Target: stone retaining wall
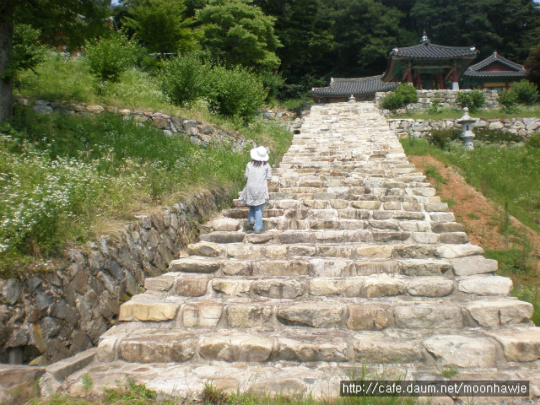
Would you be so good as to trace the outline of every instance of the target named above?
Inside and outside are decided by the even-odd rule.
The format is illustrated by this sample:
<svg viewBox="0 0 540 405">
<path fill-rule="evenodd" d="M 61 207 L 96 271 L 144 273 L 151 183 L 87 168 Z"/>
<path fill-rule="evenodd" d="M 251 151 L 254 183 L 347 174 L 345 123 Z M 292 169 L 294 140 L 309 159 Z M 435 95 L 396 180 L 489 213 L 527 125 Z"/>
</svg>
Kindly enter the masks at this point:
<svg viewBox="0 0 540 405">
<path fill-rule="evenodd" d="M 236 151 L 243 151 L 247 147 L 255 146 L 253 141 L 247 139 L 238 132 L 222 130 L 196 120 L 187 119 L 158 112 L 148 112 L 140 110 L 120 109 L 113 106 L 108 106 L 52 102 L 45 100 L 38 100 L 34 101 L 17 95 L 15 99 L 18 104 L 31 107 L 36 112 L 42 114 L 51 114 L 55 112 L 63 114 L 97 115 L 106 112 L 123 115 L 125 119 L 131 119 L 137 122 L 151 122 L 167 136 L 173 136 L 177 135 L 188 136 L 191 142 L 200 146 L 207 146 L 211 144 L 224 144 Z M 278 120 L 288 123 L 294 118 L 291 114 L 284 112 L 264 111 L 260 113 L 264 119 Z"/>
<path fill-rule="evenodd" d="M 159 214 L 138 217 L 138 221 L 126 226 L 120 234 L 113 236 L 104 236 L 94 243 L 89 243 L 82 249 L 70 249 L 67 253 L 68 259 L 51 263 L 21 279 L 0 280 L 0 362 L 14 364 L 31 362 L 36 365 L 42 365 L 68 357 L 97 344 L 99 338 L 116 320 L 120 304 L 141 290 L 146 277 L 159 275 L 167 269 L 169 263 L 198 234 L 198 224 L 219 208 L 222 203 L 230 201 L 229 195 L 224 191 L 214 194 L 200 194 L 189 201 L 176 204 L 170 209 L 165 209 Z"/>
<path fill-rule="evenodd" d="M 434 99 L 440 99 L 439 108 L 451 107 L 455 107 L 457 95 L 460 92 L 469 92 L 472 90 L 462 90 L 458 91 L 448 90 L 418 90 L 418 102 L 409 105 L 408 110 L 412 112 L 419 112 L 424 111 L 430 108 Z M 486 101 L 486 108 L 498 108 L 499 104 L 497 100 L 498 96 L 498 92 L 494 90 L 484 90 Z M 378 92 L 375 96 L 375 102 L 376 106 L 379 106 L 381 98 L 388 94 L 387 92 Z M 398 111 L 398 113 L 405 113 L 404 109 Z M 383 110 L 383 113 L 390 113 L 388 111 Z"/>
<path fill-rule="evenodd" d="M 400 138 L 408 137 L 409 134 L 415 137 L 423 137 L 430 136 L 431 132 L 436 129 L 449 129 L 456 128 L 461 130 L 461 125 L 456 123 L 457 119 L 433 120 L 397 119 L 388 119 L 390 127 L 396 134 Z M 533 133 L 540 133 L 540 118 L 492 118 L 488 119 L 480 118 L 473 126 L 477 128 L 499 129 L 505 131 L 521 136 L 525 140 L 529 138 Z"/>
</svg>

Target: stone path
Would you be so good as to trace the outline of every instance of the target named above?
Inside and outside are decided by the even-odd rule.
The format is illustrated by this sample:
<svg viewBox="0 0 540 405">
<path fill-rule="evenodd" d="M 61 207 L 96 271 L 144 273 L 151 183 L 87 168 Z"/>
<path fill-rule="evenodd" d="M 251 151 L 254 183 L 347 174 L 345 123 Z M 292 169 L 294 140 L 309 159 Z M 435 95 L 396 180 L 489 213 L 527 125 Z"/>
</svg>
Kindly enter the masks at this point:
<svg viewBox="0 0 540 405">
<path fill-rule="evenodd" d="M 97 389 L 129 375 L 151 388 L 185 397 L 201 390 L 207 380 L 218 386 L 271 392 L 308 391 L 317 396 L 338 396 L 338 384 L 365 366 L 371 377 L 396 377 L 412 379 L 443 379 L 443 374 L 458 372 L 454 379 L 525 379 L 539 384 L 540 331 L 531 324 L 532 306 L 509 296 L 512 286 L 510 279 L 496 275 L 497 262 L 484 258 L 482 248 L 469 244 L 467 236 L 424 177 L 407 160 L 398 141 L 372 103 L 342 103 L 313 106 L 279 167 L 274 169 L 271 200 L 265 211 L 265 234 L 246 233 L 247 209 L 238 205 L 209 222 L 200 242 L 188 246 L 188 256 L 172 261 L 168 274 L 145 280 L 146 291 L 121 306 L 120 323 L 104 335 L 97 350 L 97 360 L 65 381 L 65 387 L 73 391 L 81 390 L 80 376 L 89 372 Z"/>
</svg>

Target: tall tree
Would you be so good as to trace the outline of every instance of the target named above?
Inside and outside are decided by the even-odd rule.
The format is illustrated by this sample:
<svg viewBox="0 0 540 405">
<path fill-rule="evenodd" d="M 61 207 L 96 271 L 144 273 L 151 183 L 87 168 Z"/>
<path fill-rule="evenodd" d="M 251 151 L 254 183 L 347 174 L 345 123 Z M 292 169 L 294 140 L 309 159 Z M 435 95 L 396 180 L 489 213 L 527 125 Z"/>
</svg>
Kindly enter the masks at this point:
<svg viewBox="0 0 540 405">
<path fill-rule="evenodd" d="M 72 48 L 83 44 L 84 40 L 99 33 L 104 27 L 105 19 L 110 13 L 109 7 L 110 0 L 4 0 L 0 5 L 0 121 L 10 120 L 12 105 L 12 83 L 10 75 L 5 75 L 10 69 L 10 62 L 13 43 L 14 23 L 25 23 L 41 30 L 43 40 L 55 45 L 62 41 Z"/>
<path fill-rule="evenodd" d="M 486 57 L 494 51 L 498 51 L 503 56 L 520 63 L 526 58 L 530 49 L 534 45 L 540 24 L 540 6 L 532 0 L 457 0 L 450 2 L 446 0 L 417 0 L 415 5 L 411 11 L 411 15 L 416 21 L 416 25 L 420 30 L 425 29 L 433 42 L 446 45 L 462 46 L 473 45 L 480 50 L 481 57 Z"/>
<path fill-rule="evenodd" d="M 277 54 L 281 61 L 279 70 L 283 72 L 293 66 L 310 66 L 333 47 L 332 22 L 321 18 L 318 7 L 317 0 L 261 0 L 256 3 L 265 13 L 276 17 L 275 32 L 283 46 L 277 50 Z"/>
<path fill-rule="evenodd" d="M 528 69 L 527 79 L 537 85 L 538 89 L 540 89 L 540 41 L 535 48 L 531 49 L 530 54 L 524 65 L 526 69 Z"/>
<path fill-rule="evenodd" d="M 336 45 L 333 51 L 326 55 L 324 59 L 325 65 L 331 74 L 345 76 L 364 76 L 383 73 L 386 66 L 388 53 L 391 49 L 400 44 L 401 40 L 399 22 L 402 15 L 398 9 L 385 7 L 380 1 L 370 0 L 326 0 L 320 2 L 326 19 L 334 22 L 333 29 Z"/>
<path fill-rule="evenodd" d="M 194 31 L 190 29 L 194 19 L 187 17 L 187 8 L 183 1 L 179 0 L 129 0 L 122 5 L 128 14 L 124 19 L 123 24 L 133 32 L 138 40 L 151 52 L 163 54 L 194 49 L 199 44 Z"/>
<path fill-rule="evenodd" d="M 200 23 L 203 34 L 201 40 L 202 46 L 214 56 L 229 65 L 240 65 L 253 68 L 260 72 L 273 70 L 278 68 L 280 61 L 275 52 L 280 44 L 274 32 L 274 18 L 267 16 L 258 8 L 252 6 L 241 0 L 216 0 L 202 10 L 198 10 L 196 14 L 196 20 Z"/>
</svg>

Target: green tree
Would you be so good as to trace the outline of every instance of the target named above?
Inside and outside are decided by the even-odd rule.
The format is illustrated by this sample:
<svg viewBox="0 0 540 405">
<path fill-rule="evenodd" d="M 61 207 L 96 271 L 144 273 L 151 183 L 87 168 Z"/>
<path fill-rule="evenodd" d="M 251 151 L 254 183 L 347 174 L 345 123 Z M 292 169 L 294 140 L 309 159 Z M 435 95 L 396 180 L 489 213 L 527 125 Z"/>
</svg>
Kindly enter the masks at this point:
<svg viewBox="0 0 540 405">
<path fill-rule="evenodd" d="M 323 14 L 325 18 L 333 22 L 333 33 L 336 45 L 332 51 L 326 55 L 323 62 L 327 69 L 332 75 L 363 76 L 382 73 L 387 65 L 389 51 L 400 44 L 400 35 L 399 22 L 402 15 L 397 9 L 385 7 L 381 2 L 373 0 L 325 0 L 320 3 L 323 8 Z"/>
<path fill-rule="evenodd" d="M 153 52 L 163 54 L 194 50 L 198 44 L 198 40 L 195 31 L 190 28 L 193 23 L 193 19 L 186 17 L 187 8 L 183 1 L 179 0 L 128 0 L 123 7 L 128 14 L 123 20 L 122 24 L 133 32 L 138 39 L 142 42 L 149 52 Z"/>
<path fill-rule="evenodd" d="M 527 75 L 527 79 L 533 83 L 535 83 L 540 90 L 540 41 L 537 46 L 531 50 L 528 58 L 525 62 L 524 66 L 528 71 Z"/>
<path fill-rule="evenodd" d="M 9 68 L 13 49 L 14 24 L 28 24 L 36 29 L 40 29 L 42 40 L 51 44 L 64 44 L 72 48 L 83 44 L 85 39 L 93 37 L 105 29 L 106 19 L 110 14 L 109 6 L 111 0 L 3 0 L 0 4 L 0 121 L 10 120 L 12 105 L 12 74 L 4 74 Z"/>
<path fill-rule="evenodd" d="M 86 54 L 88 61 L 90 70 L 101 82 L 110 81 L 116 81 L 121 73 L 137 63 L 143 56 L 143 50 L 137 43 L 129 39 L 120 31 L 116 32 L 111 32 L 107 35 L 99 39 L 94 39 L 86 42 Z"/>
<path fill-rule="evenodd" d="M 11 57 L 7 68 L 4 72 L 2 77 L 6 79 L 14 79 L 18 71 L 19 72 L 28 69 L 32 69 L 38 65 L 44 58 L 47 48 L 39 42 L 40 31 L 26 24 L 19 24 L 14 27 L 13 46 Z"/>
<path fill-rule="evenodd" d="M 274 18 L 267 16 L 258 8 L 251 6 L 240 0 L 219 0 L 196 12 L 196 20 L 200 23 L 203 34 L 201 40 L 202 47 L 216 58 L 228 65 L 240 65 L 262 71 L 274 70 L 278 68 L 280 61 L 275 52 L 280 45 L 273 28 Z"/>
</svg>

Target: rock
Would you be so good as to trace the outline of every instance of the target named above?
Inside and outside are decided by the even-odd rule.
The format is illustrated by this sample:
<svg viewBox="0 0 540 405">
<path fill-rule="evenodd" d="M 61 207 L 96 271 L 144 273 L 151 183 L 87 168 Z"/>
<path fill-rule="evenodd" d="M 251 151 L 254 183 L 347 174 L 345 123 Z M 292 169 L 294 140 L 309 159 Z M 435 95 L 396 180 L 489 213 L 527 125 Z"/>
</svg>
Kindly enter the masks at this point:
<svg viewBox="0 0 540 405">
<path fill-rule="evenodd" d="M 451 259 L 461 257 L 477 255 L 482 255 L 484 252 L 482 248 L 478 246 L 469 244 L 465 244 L 461 245 L 451 245 L 441 246 L 436 249 L 437 256 L 443 258 Z"/>
<path fill-rule="evenodd" d="M 104 108 L 102 106 L 98 105 L 89 105 L 85 107 L 87 111 L 93 114 L 99 114 L 103 112 L 104 110 Z"/>
<path fill-rule="evenodd" d="M 196 351 L 198 339 L 195 334 L 166 334 L 153 332 L 150 336 L 127 338 L 123 339 L 119 344 L 119 358 L 129 362 L 149 363 L 160 362 L 183 362 L 192 358 Z"/>
<path fill-rule="evenodd" d="M 341 322 L 344 310 L 343 306 L 339 305 L 308 303 L 303 304 L 296 304 L 286 307 L 282 307 L 277 310 L 277 317 L 279 321 L 287 325 L 292 325 L 318 327 L 326 328 L 338 326 Z"/>
<path fill-rule="evenodd" d="M 216 257 L 220 256 L 223 252 L 223 248 L 219 244 L 207 242 L 202 242 L 194 244 L 189 244 L 187 248 L 188 254 L 191 256 L 195 256 Z"/>
<path fill-rule="evenodd" d="M 458 280 L 458 290 L 468 294 L 485 295 L 497 295 L 506 296 L 510 294 L 513 284 L 510 278 L 498 276 L 467 276 L 469 277 L 464 277 Z"/>
<path fill-rule="evenodd" d="M 249 295 L 251 287 L 251 281 L 245 280 L 216 279 L 212 280 L 212 287 L 216 292 L 220 292 L 226 295 L 233 296 L 245 296 Z"/>
<path fill-rule="evenodd" d="M 406 285 L 406 290 L 408 294 L 414 296 L 437 297 L 443 297 L 451 294 L 454 290 L 454 281 L 449 279 L 438 277 L 422 277 L 409 281 Z"/>
<path fill-rule="evenodd" d="M 217 271 L 220 266 L 220 262 L 212 261 L 207 261 L 203 259 L 185 258 L 171 261 L 169 265 L 169 271 L 176 272 L 201 273 L 212 273 Z"/>
<path fill-rule="evenodd" d="M 271 321 L 273 312 L 271 307 L 266 306 L 252 305 L 244 304 L 246 305 L 229 305 L 226 310 L 227 321 L 230 328 L 248 328 L 266 325 Z"/>
<path fill-rule="evenodd" d="M 400 342 L 393 340 L 382 340 L 369 335 L 365 336 L 361 335 L 354 343 L 354 347 L 355 359 L 362 362 L 383 364 L 392 363 L 407 363 L 422 362 L 424 356 L 422 348 L 415 342 Z"/>
<path fill-rule="evenodd" d="M 20 282 L 16 279 L 12 279 L 4 280 L 0 279 L 0 303 L 4 304 L 13 305 L 20 299 L 22 290 Z"/>
<path fill-rule="evenodd" d="M 360 305 L 348 305 L 348 318 L 346 322 L 347 327 L 352 330 L 381 330 L 386 328 L 389 324 L 388 314 L 387 311 L 389 306 L 384 304 L 364 304 Z"/>
<path fill-rule="evenodd" d="M 450 262 L 453 266 L 454 272 L 457 276 L 467 276 L 476 274 L 491 273 L 495 273 L 498 269 L 498 261 L 491 259 L 487 259 L 482 256 L 470 256 L 468 257 L 458 258 L 450 260 Z"/>
<path fill-rule="evenodd" d="M 306 289 L 304 285 L 295 280 L 278 280 L 271 279 L 267 280 L 261 280 L 253 282 L 253 292 L 258 295 L 273 298 L 278 298 L 293 299 L 302 295 L 303 295 Z"/>
<path fill-rule="evenodd" d="M 228 336 L 220 335 L 222 336 L 207 337 L 203 338 L 200 344 L 199 354 L 204 358 L 208 360 L 215 360 L 231 362 L 243 362 L 247 361 L 256 362 L 263 362 L 268 360 L 273 350 L 273 340 L 270 338 L 247 335 L 238 335 Z"/>
<path fill-rule="evenodd" d="M 326 336 L 322 337 L 314 336 L 300 336 L 296 337 L 282 337 L 278 338 L 279 349 L 277 357 L 281 360 L 306 362 L 321 361 L 328 362 L 343 362 L 349 360 L 347 352 L 348 346 L 346 341 L 337 336 Z"/>
<path fill-rule="evenodd" d="M 193 297 L 197 297 L 205 295 L 207 291 L 207 287 L 209 280 L 208 278 L 191 278 L 183 277 L 177 279 L 175 287 L 175 294 L 182 296 Z"/>
<path fill-rule="evenodd" d="M 363 281 L 359 279 L 333 279 L 317 278 L 311 280 L 309 283 L 309 294 L 316 296 L 337 296 L 342 295 L 348 297 L 359 297 L 361 294 L 363 285 Z"/>
<path fill-rule="evenodd" d="M 402 280 L 396 278 L 384 276 L 377 277 L 371 277 L 366 280 L 364 284 L 364 294 L 366 298 L 370 298 L 379 297 L 400 295 L 403 294 L 404 288 Z"/>
<path fill-rule="evenodd" d="M 461 311 L 459 307 L 446 304 L 438 304 L 434 305 L 426 304 L 420 304 L 412 306 L 397 306 L 393 308 L 394 319 L 397 327 L 407 329 L 427 329 L 462 328 L 463 324 Z"/>
<path fill-rule="evenodd" d="M 533 312 L 533 307 L 531 303 L 515 300 L 502 300 L 479 300 L 468 303 L 465 307 L 469 312 L 472 317 L 480 326 L 487 327 L 495 327 L 518 323 L 527 322 L 531 319 Z"/>
<path fill-rule="evenodd" d="M 434 358 L 439 367 L 489 368 L 495 367 L 497 359 L 497 348 L 495 343 L 490 339 L 483 337 L 467 337 L 459 335 L 437 335 L 424 340 L 424 345 L 426 349 Z"/>
<path fill-rule="evenodd" d="M 524 362 L 531 362 L 540 358 L 540 328 L 536 328 L 521 329 L 491 332 L 486 332 L 485 334 L 494 338 L 502 345 L 505 357 L 507 361 Z"/>
<path fill-rule="evenodd" d="M 215 327 L 221 318 L 223 310 L 222 306 L 219 303 L 205 302 L 185 305 L 182 315 L 183 323 L 185 327 Z"/>
<path fill-rule="evenodd" d="M 180 306 L 178 304 L 174 304 L 159 302 L 137 302 L 132 300 L 122 305 L 120 308 L 119 320 L 124 321 L 166 321 L 174 319 L 178 312 Z"/>
</svg>

